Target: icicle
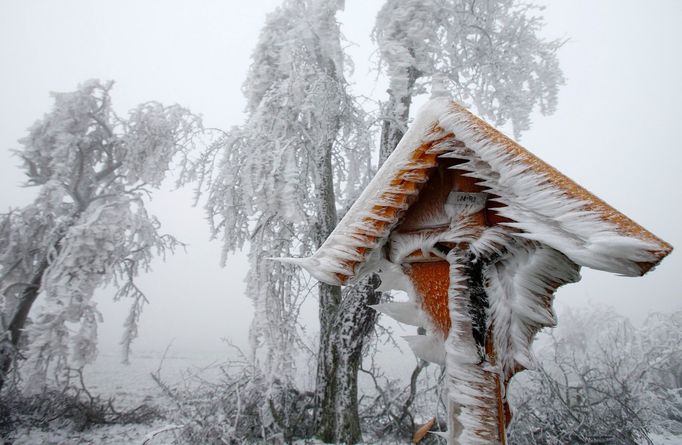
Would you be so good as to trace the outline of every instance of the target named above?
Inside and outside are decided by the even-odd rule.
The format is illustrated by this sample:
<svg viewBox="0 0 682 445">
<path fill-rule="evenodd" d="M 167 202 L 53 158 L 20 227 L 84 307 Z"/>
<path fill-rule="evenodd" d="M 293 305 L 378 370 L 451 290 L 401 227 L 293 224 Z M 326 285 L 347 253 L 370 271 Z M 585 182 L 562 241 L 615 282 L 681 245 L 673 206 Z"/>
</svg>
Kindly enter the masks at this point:
<svg viewBox="0 0 682 445">
<path fill-rule="evenodd" d="M 377 290 L 382 291 L 388 291 L 393 290 L 406 292 L 409 297 L 413 299 L 416 294 L 416 292 L 412 283 L 399 265 L 382 258 L 377 267 L 381 280 L 381 284 Z"/>
<path fill-rule="evenodd" d="M 411 349 L 417 357 L 428 362 L 437 364 L 441 366 L 445 366 L 445 360 L 446 354 L 444 344 L 442 337 L 427 335 L 415 335 L 413 336 L 403 336 L 402 338 L 406 340 Z"/>
<path fill-rule="evenodd" d="M 448 416 L 448 429 L 447 434 L 448 444 L 485 445 L 499 443 L 499 422 L 505 420 L 499 419 L 497 393 L 500 389 L 496 374 L 482 364 L 478 348 L 474 340 L 471 318 L 469 314 L 469 297 L 466 285 L 467 278 L 466 267 L 467 255 L 454 249 L 447 255 L 450 266 L 449 308 L 452 325 L 450 333 L 445 343 L 446 357 L 446 377 Z"/>
<path fill-rule="evenodd" d="M 368 306 L 373 309 L 392 318 L 398 322 L 417 327 L 424 327 L 429 325 L 428 317 L 424 311 L 414 302 L 410 301 L 411 302 L 389 302 Z"/>
<path fill-rule="evenodd" d="M 493 335 L 497 359 L 505 377 L 510 377 L 519 365 L 527 369 L 533 366 L 531 347 L 535 334 L 544 327 L 554 326 L 556 321 L 552 306 L 553 294 L 558 287 L 568 283 L 577 282 L 580 278 L 579 267 L 564 255 L 554 249 L 531 242 L 508 242 L 505 247 L 506 253 L 501 259 L 484 270 L 486 289 L 490 304 L 488 320 L 494 320 Z"/>
<path fill-rule="evenodd" d="M 343 284 L 336 274 L 345 272 L 348 273 L 349 271 L 335 264 L 324 267 L 320 267 L 321 261 L 313 257 L 299 258 L 281 257 L 283 258 L 266 258 L 269 260 L 283 263 L 292 264 L 299 266 L 306 270 L 312 276 L 320 281 L 330 284 L 337 285 Z"/>
</svg>

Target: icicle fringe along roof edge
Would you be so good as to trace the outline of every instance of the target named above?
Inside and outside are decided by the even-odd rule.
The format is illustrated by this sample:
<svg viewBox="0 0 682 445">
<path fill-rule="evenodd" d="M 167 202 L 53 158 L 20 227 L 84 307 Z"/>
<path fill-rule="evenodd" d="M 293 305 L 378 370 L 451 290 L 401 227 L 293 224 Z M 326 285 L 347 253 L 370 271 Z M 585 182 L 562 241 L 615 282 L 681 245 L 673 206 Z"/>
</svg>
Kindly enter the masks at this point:
<svg viewBox="0 0 682 445">
<path fill-rule="evenodd" d="M 458 104 L 446 98 L 434 98 L 421 108 L 407 133 L 361 195 L 320 248 L 310 257 L 291 260 L 306 269 L 314 277 L 326 283 L 340 285 L 353 281 L 374 268 L 381 256 L 380 251 L 393 229 L 419 193 L 420 185 L 429 179 L 429 170 L 438 165 L 438 157 L 453 157 L 469 161 L 456 166 L 479 181 L 503 206 L 495 209 L 499 215 L 513 221 L 504 224 L 520 231 L 516 235 L 540 242 L 561 252 L 578 265 L 629 276 L 644 275 L 672 251 L 672 247 L 576 183 Z"/>
</svg>

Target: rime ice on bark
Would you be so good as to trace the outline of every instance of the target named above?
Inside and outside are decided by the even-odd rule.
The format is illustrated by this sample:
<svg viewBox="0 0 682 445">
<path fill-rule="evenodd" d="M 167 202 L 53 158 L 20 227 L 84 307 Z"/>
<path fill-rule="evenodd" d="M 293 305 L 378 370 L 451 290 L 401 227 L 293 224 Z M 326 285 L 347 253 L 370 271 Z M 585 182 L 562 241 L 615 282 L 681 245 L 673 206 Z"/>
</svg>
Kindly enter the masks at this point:
<svg viewBox="0 0 682 445">
<path fill-rule="evenodd" d="M 355 197 L 368 180 L 370 161 L 368 127 L 364 113 L 348 92 L 339 24 L 335 16 L 343 2 L 336 0 L 286 0 L 274 11 L 268 15 L 252 57 L 253 61 L 243 88 L 247 101 L 248 116 L 244 125 L 230 130 L 223 141 L 206 154 L 203 176 L 208 190 L 207 210 L 214 234 L 224 240 L 224 255 L 243 246 L 248 240 L 250 269 L 247 279 L 247 296 L 252 299 L 255 311 L 251 332 L 251 344 L 258 360 L 262 361 L 267 380 L 290 383 L 295 374 L 292 360 L 301 345 L 298 313 L 303 302 L 310 293 L 308 277 L 291 265 L 267 261 L 271 258 L 308 255 L 319 246 L 337 223 L 337 208 L 345 208 L 349 196 Z M 216 177 L 211 177 L 214 159 L 217 166 Z"/>
<path fill-rule="evenodd" d="M 412 127 L 344 218 L 312 257 L 292 260 L 308 269 L 312 275 L 327 283 L 344 284 L 358 279 L 369 270 L 385 271 L 411 295 L 411 302 L 394 305 L 379 305 L 377 309 L 400 320 L 429 328 L 429 337 L 407 339 L 419 357 L 446 365 L 450 429 L 449 443 L 494 443 L 505 440 L 505 426 L 511 416 L 504 396 L 507 383 L 515 373 L 532 365 L 529 348 L 538 330 L 556 323 L 552 308 L 553 293 L 561 285 L 578 281 L 581 266 L 633 276 L 644 274 L 662 260 L 672 248 L 455 103 L 441 97 L 428 103 L 418 114 Z"/>
</svg>

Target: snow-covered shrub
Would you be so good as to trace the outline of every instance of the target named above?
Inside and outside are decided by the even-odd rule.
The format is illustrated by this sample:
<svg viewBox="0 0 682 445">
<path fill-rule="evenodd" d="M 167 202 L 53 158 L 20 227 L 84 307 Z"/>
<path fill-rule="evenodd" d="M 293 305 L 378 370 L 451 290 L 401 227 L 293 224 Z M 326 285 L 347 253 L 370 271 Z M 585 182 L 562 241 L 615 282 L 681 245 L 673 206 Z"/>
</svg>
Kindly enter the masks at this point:
<svg viewBox="0 0 682 445">
<path fill-rule="evenodd" d="M 362 369 L 362 373 L 370 378 L 372 385 L 361 390 L 359 405 L 362 429 L 366 440 L 386 441 L 391 440 L 397 443 L 406 443 L 411 440 L 416 430 L 424 424 L 435 418 L 434 426 L 430 427 L 432 431 L 446 431 L 446 410 L 441 398 L 443 373 L 440 367 L 430 366 L 428 362 L 419 359 L 407 381 L 400 379 L 389 379 L 378 368 Z M 435 435 L 429 434 L 419 442 L 423 445 L 442 443 L 442 439 Z"/>
<path fill-rule="evenodd" d="M 510 432 L 510 443 L 519 444 L 631 444 L 652 443 L 650 433 L 679 434 L 682 430 L 682 407 L 680 395 L 682 391 L 682 372 L 680 366 L 682 358 L 682 313 L 651 315 L 640 328 L 636 328 L 626 319 L 617 315 L 610 309 L 599 308 L 595 310 L 566 311 L 560 318 L 559 327 L 552 332 L 544 348 L 538 350 L 538 370 L 524 372 L 515 377 L 510 388 L 510 400 L 515 413 Z"/>
<path fill-rule="evenodd" d="M 9 438 L 17 428 L 30 429 L 64 428 L 81 432 L 100 425 L 123 424 L 147 424 L 160 417 L 159 411 L 150 405 L 142 404 L 133 408 L 117 409 L 113 398 L 103 398 L 90 392 L 84 383 L 82 369 L 69 369 L 69 382 L 59 389 L 45 387 L 41 392 L 27 396 L 15 386 L 5 388 L 0 403 L 0 437 Z"/>
<path fill-rule="evenodd" d="M 176 433 L 178 444 L 280 444 L 311 437 L 314 431 L 313 418 L 313 392 L 300 391 L 291 384 L 278 380 L 271 381 L 265 374 L 240 352 L 238 357 L 218 366 L 221 376 L 217 381 L 206 377 L 200 373 L 188 376 L 180 385 L 170 385 L 163 381 L 159 371 L 153 374 L 154 379 L 168 399 L 172 402 L 166 416 L 169 421 L 182 426 Z"/>
</svg>

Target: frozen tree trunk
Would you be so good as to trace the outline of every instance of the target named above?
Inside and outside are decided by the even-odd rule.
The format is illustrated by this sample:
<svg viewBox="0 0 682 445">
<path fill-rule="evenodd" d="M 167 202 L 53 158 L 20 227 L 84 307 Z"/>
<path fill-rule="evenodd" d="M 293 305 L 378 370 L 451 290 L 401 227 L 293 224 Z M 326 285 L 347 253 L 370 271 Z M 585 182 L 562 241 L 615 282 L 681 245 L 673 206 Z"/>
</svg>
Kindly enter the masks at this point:
<svg viewBox="0 0 682 445">
<path fill-rule="evenodd" d="M 371 333 L 377 317 L 377 312 L 367 306 L 379 302 L 382 293 L 375 291 L 380 284 L 379 275 L 373 274 L 355 285 L 344 289 L 343 299 L 336 309 L 328 335 L 323 336 L 327 343 L 324 360 L 334 373 L 326 376 L 326 392 L 318 420 L 318 437 L 326 443 L 359 443 L 362 439 L 357 400 L 357 385 L 358 371 L 362 361 L 362 351 L 365 340 Z"/>
<path fill-rule="evenodd" d="M 48 266 L 48 261 L 45 259 L 40 263 L 38 268 L 30 282 L 25 284 L 21 299 L 18 304 L 15 312 L 11 319 L 8 327 L 9 339 L 9 345 L 4 339 L 0 348 L 0 390 L 4 387 L 7 375 L 14 361 L 28 316 L 33 305 L 38 296 L 43 276 Z"/>
<path fill-rule="evenodd" d="M 319 306 L 320 340 L 318 355 L 315 396 L 316 400 L 315 409 L 315 419 L 318 435 L 325 438 L 329 435 L 329 425 L 334 425 L 336 386 L 336 377 L 338 366 L 338 358 L 333 352 L 333 321 L 341 301 L 341 290 L 339 286 L 334 286 L 319 282 Z M 324 152 L 319 159 L 320 184 L 317 197 L 320 208 L 317 245 L 321 245 L 334 228 L 337 222 L 337 216 L 333 180 L 333 174 L 331 158 L 331 144 L 328 144 Z"/>
<path fill-rule="evenodd" d="M 377 313 L 367 306 L 381 302 L 381 293 L 377 291 L 381 281 L 377 275 L 371 275 L 355 285 L 348 287 L 342 298 L 340 288 L 320 283 L 320 347 L 318 357 L 316 396 L 318 401 L 316 414 L 317 436 L 325 442 L 354 444 L 362 440 L 357 400 L 357 385 L 358 371 L 362 361 L 362 348 L 377 319 Z M 380 165 L 391 154 L 404 134 L 412 100 L 412 89 L 419 75 L 417 70 L 411 67 L 407 71 L 407 88 L 402 94 L 391 89 L 387 110 L 387 116 L 382 125 L 380 152 Z M 321 219 L 323 223 L 319 245 L 324 241 L 336 225 L 336 216 L 331 179 L 331 161 L 330 156 L 324 170 L 327 174 L 323 179 L 325 186 L 331 193 L 322 191 L 321 202 L 324 206 Z"/>
<path fill-rule="evenodd" d="M 408 67 L 405 74 L 407 82 L 405 89 L 399 88 L 392 88 L 388 90 L 389 94 L 389 100 L 384 111 L 385 117 L 382 124 L 380 147 L 380 165 L 384 162 L 393 151 L 403 136 L 406 129 L 408 119 L 412 100 L 412 91 L 416 81 L 420 76 L 419 71 L 413 67 Z"/>
<path fill-rule="evenodd" d="M 320 340 L 316 378 L 316 401 L 315 420 L 317 435 L 323 442 L 334 443 L 356 443 L 362 440 L 357 400 L 357 382 L 358 370 L 362 360 L 362 349 L 365 338 L 371 333 L 377 314 L 366 305 L 378 303 L 381 295 L 376 290 L 380 283 L 378 276 L 373 275 L 354 286 L 346 288 L 342 297 L 341 287 L 320 283 L 319 300 Z M 330 144 L 320 159 L 319 170 L 321 174 L 320 188 L 318 194 L 320 209 L 318 247 L 325 240 L 335 227 L 337 220 L 333 182 Z"/>
<path fill-rule="evenodd" d="M 316 400 L 315 422 L 318 436 L 326 442 L 333 441 L 334 429 L 336 417 L 335 403 L 336 399 L 336 376 L 339 364 L 337 355 L 334 348 L 334 336 L 332 331 L 334 315 L 337 311 L 341 298 L 340 287 L 320 283 L 319 300 L 320 340 L 317 367 L 315 396 Z"/>
<path fill-rule="evenodd" d="M 354 444 L 362 441 L 358 408 L 357 385 L 358 373 L 362 360 L 362 351 L 365 340 L 371 333 L 378 314 L 367 305 L 380 303 L 381 293 L 376 290 L 380 284 L 379 275 L 373 274 L 355 285 L 345 288 L 342 296 L 339 287 L 321 284 L 320 295 L 320 315 L 321 327 L 316 389 L 317 407 L 316 416 L 317 436 L 326 443 L 341 443 Z"/>
</svg>

